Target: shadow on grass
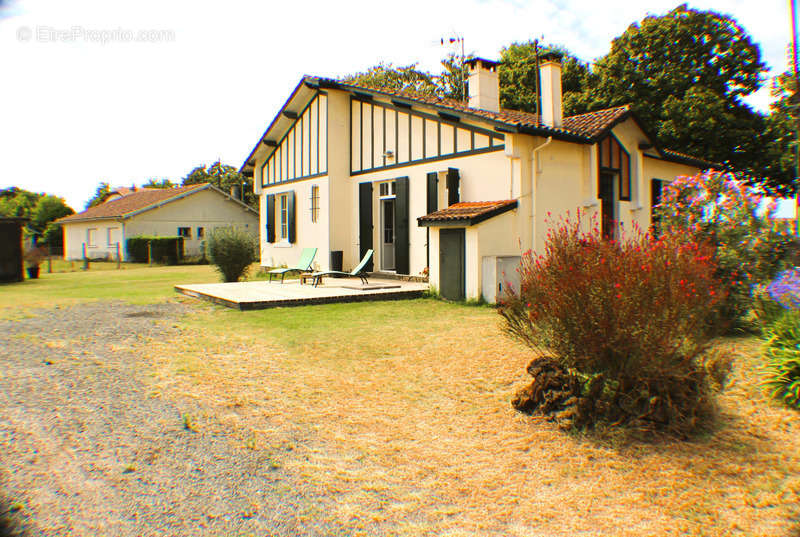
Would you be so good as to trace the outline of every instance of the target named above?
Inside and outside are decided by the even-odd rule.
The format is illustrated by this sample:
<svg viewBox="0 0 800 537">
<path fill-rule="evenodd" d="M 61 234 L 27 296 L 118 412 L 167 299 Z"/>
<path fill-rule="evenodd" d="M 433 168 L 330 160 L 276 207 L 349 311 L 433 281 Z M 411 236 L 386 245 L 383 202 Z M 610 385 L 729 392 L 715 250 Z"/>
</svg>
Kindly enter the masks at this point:
<svg viewBox="0 0 800 537">
<path fill-rule="evenodd" d="M 18 509 L 16 505 L 0 493 L 0 537 L 24 537 L 24 533 L 19 525 L 14 519 L 14 514 Z"/>
</svg>

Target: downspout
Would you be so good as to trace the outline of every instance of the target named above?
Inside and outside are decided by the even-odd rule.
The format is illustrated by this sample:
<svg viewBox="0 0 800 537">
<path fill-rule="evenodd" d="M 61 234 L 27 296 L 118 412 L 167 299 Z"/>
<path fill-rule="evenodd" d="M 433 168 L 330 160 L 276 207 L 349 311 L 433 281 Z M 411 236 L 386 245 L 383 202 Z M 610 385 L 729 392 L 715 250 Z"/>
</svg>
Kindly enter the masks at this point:
<svg viewBox="0 0 800 537">
<path fill-rule="evenodd" d="M 533 251 L 536 243 L 536 210 L 537 196 L 538 174 L 538 164 L 537 153 L 549 145 L 553 139 L 551 135 L 546 141 L 533 149 L 531 153 L 532 173 L 531 196 L 531 229 L 532 233 L 531 244 L 531 251 Z"/>
</svg>

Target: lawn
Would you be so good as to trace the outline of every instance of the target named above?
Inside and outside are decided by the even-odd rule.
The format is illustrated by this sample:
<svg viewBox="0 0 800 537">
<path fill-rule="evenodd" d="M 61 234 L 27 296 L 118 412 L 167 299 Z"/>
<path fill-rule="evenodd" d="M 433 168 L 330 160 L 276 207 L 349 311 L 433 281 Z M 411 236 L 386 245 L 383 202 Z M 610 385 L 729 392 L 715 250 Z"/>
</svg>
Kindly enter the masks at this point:
<svg viewBox="0 0 800 537">
<path fill-rule="evenodd" d="M 164 398 L 177 394 L 202 400 L 209 412 L 193 417 L 198 433 L 225 435 L 242 448 L 267 452 L 275 464 L 320 491 L 325 498 L 309 516 L 331 520 L 350 529 L 350 535 L 791 535 L 800 514 L 800 415 L 769 402 L 757 387 L 759 379 L 758 340 L 752 337 L 730 338 L 719 344 L 736 357 L 732 384 L 720 398 L 720 416 L 708 433 L 690 441 L 662 440 L 651 444 L 564 433 L 551 423 L 514 412 L 508 400 L 527 381 L 524 369 L 531 356 L 527 349 L 507 339 L 498 328 L 499 317 L 491 308 L 463 306 L 430 300 L 341 304 L 241 312 L 192 301 L 193 313 L 171 322 L 178 328 L 174 340 L 142 342 L 154 394 Z M 160 267 L 84 273 L 46 274 L 38 281 L 0 287 L 0 306 L 4 315 L 17 315 L 29 308 L 87 300 L 125 299 L 140 302 L 190 299 L 173 297 L 172 284 L 216 281 L 210 267 Z"/>
</svg>

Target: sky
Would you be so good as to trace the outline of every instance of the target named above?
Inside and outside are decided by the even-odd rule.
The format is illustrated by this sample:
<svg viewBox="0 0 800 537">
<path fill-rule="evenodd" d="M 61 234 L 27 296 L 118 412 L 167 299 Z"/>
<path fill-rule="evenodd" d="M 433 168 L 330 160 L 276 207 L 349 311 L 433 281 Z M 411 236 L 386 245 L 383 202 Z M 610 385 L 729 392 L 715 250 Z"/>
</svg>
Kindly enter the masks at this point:
<svg viewBox="0 0 800 537">
<path fill-rule="evenodd" d="M 535 38 L 564 46 L 586 62 L 607 54 L 612 39 L 648 14 L 665 14 L 680 1 L 480 0 L 380 2 L 283 1 L 85 0 L 0 0 L 0 85 L 0 189 L 12 186 L 59 195 L 80 212 L 102 180 L 117 186 L 141 184 L 152 178 L 166 178 L 178 183 L 193 167 L 218 160 L 239 167 L 303 74 L 335 77 L 364 70 L 382 61 L 400 65 L 416 63 L 425 70 L 439 71 L 439 61 L 450 50 L 440 45 L 441 37 L 463 35 L 467 53 L 497 59 L 502 46 Z M 771 77 L 785 70 L 790 31 L 787 0 L 695 0 L 688 6 L 732 14 L 760 47 Z M 746 101 L 766 113 L 770 100 L 768 83 Z"/>
</svg>

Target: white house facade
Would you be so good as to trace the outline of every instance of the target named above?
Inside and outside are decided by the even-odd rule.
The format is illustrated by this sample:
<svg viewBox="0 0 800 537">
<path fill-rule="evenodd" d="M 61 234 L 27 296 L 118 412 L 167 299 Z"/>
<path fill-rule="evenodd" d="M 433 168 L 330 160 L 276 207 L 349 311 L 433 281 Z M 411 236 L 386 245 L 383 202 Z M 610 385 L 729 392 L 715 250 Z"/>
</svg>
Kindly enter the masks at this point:
<svg viewBox="0 0 800 537">
<path fill-rule="evenodd" d="M 496 63 L 481 59 L 470 60 L 469 103 L 389 92 L 313 77 L 303 78 L 241 167 L 241 172 L 252 177 L 260 202 L 261 265 L 270 266 L 295 263 L 303 247 L 317 247 L 316 269 L 352 269 L 368 249 L 375 250 L 372 272 L 414 277 L 424 275 L 448 298 L 484 298 L 493 302 L 505 279 L 514 282 L 509 267 L 515 267 L 524 251 L 542 249 L 550 219 L 580 210 L 587 225 L 592 218 L 602 220 L 605 233 L 613 234 L 618 225 L 650 227 L 652 201 L 658 197 L 661 183 L 714 165 L 658 147 L 626 105 L 562 119 L 560 63 L 550 58 L 542 66 L 542 116 L 499 108 Z"/>
</svg>

